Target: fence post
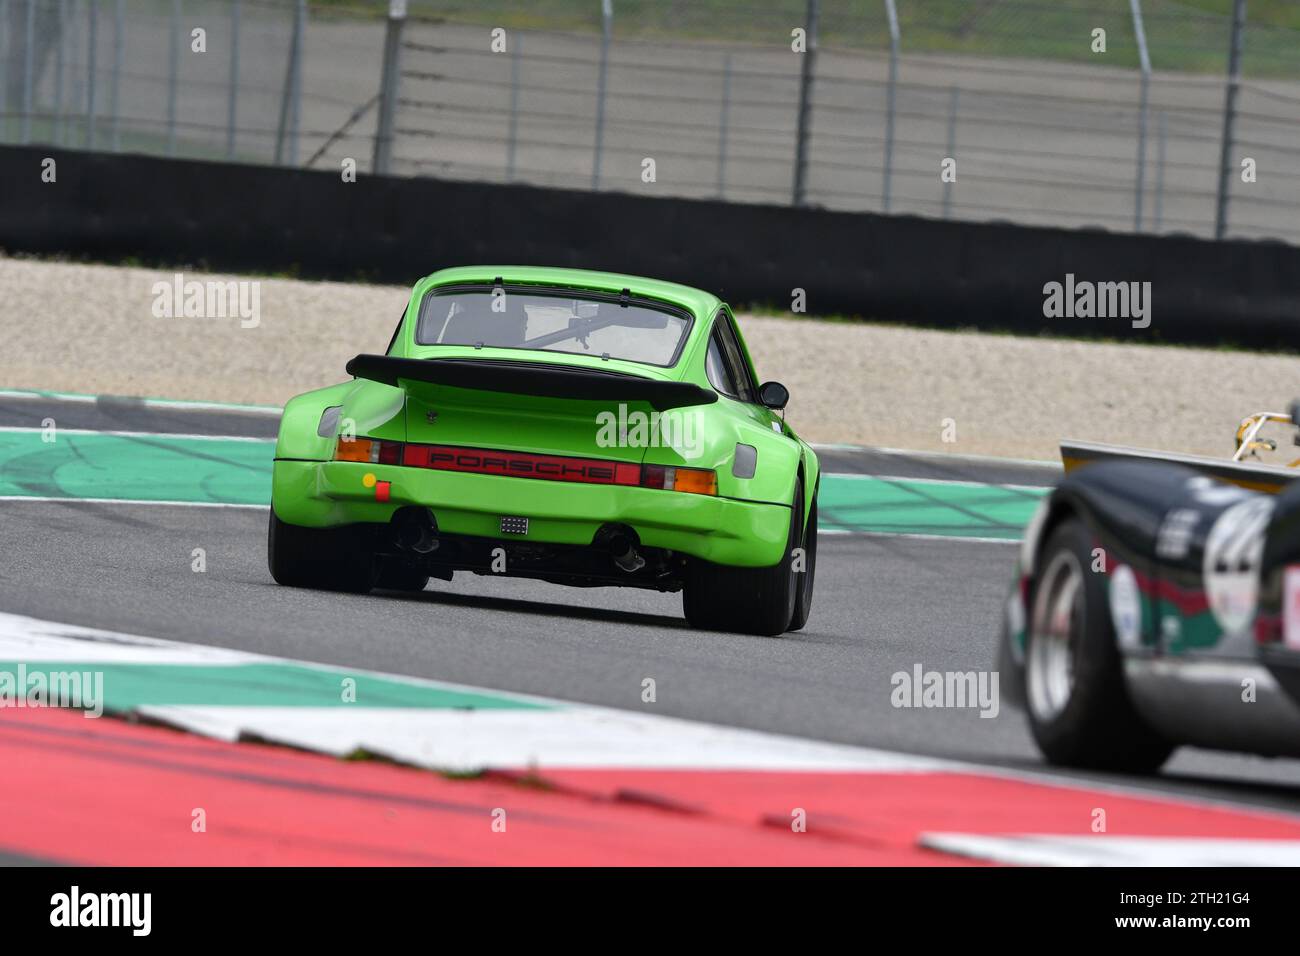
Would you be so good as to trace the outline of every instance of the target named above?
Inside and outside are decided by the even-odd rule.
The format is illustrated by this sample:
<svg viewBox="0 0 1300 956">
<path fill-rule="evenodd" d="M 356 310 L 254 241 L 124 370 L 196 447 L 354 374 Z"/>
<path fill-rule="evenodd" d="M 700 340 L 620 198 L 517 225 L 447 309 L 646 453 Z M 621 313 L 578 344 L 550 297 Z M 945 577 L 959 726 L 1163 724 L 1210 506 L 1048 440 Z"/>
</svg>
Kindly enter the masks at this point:
<svg viewBox="0 0 1300 956">
<path fill-rule="evenodd" d="M 520 60 L 522 55 L 523 35 L 521 31 L 516 31 L 511 59 L 511 89 L 508 133 L 506 182 L 514 181 L 515 176 L 517 141 L 518 108 L 520 84 Z"/>
<path fill-rule="evenodd" d="M 307 0 L 297 0 L 294 12 L 294 46 L 290 136 L 289 145 L 289 166 L 298 166 L 301 122 L 301 109 L 303 86 L 303 61 L 305 54 L 305 24 L 308 13 L 307 8 Z"/>
<path fill-rule="evenodd" d="M 602 0 L 602 28 L 598 80 L 595 126 L 595 138 L 593 162 L 592 189 L 599 190 L 602 168 L 603 137 L 609 49 L 612 37 L 612 0 Z"/>
<path fill-rule="evenodd" d="M 720 199 L 725 198 L 725 173 L 729 117 L 730 91 L 732 75 L 732 56 L 730 52 L 724 55 L 723 70 L 723 79 L 721 109 L 719 125 L 718 189 L 718 195 Z"/>
<path fill-rule="evenodd" d="M 407 13 L 407 0 L 390 0 L 386 29 L 379 101 L 379 109 L 372 161 L 372 172 L 377 175 L 386 175 L 390 173 L 393 139 L 393 127 L 400 76 L 399 63 L 401 47 L 401 35 Z"/>
<path fill-rule="evenodd" d="M 289 165 L 297 165 L 298 126 L 300 105 L 301 59 L 303 4 L 304 0 L 295 0 L 290 48 L 283 88 L 276 143 L 275 164 L 280 165 L 284 163 L 286 140 L 288 145 Z"/>
<path fill-rule="evenodd" d="M 96 121 L 96 87 L 98 20 L 98 10 L 99 0 L 89 0 L 88 13 L 89 17 L 87 59 L 87 107 L 86 130 L 86 150 L 93 150 L 95 145 Z"/>
<path fill-rule="evenodd" d="M 1224 238 L 1227 225 L 1229 177 L 1229 166 L 1231 159 L 1233 129 L 1240 78 L 1241 35 L 1243 30 L 1246 12 L 1246 0 L 1235 0 L 1230 47 L 1228 79 L 1224 115 L 1215 224 L 1215 240 Z"/>
<path fill-rule="evenodd" d="M 230 47 L 228 103 L 227 159 L 234 161 L 236 148 L 237 107 L 238 91 L 241 0 L 231 0 L 230 19 Z"/>
<path fill-rule="evenodd" d="M 1135 35 L 1138 45 L 1141 72 L 1140 81 L 1140 98 L 1137 163 L 1135 190 L 1135 232 L 1141 232 L 1143 219 L 1146 154 L 1149 113 L 1149 92 L 1151 68 L 1142 15 L 1140 0 L 1130 0 L 1131 13 Z"/>
<path fill-rule="evenodd" d="M 34 16 L 35 0 L 26 0 L 24 30 L 22 102 L 22 113 L 20 125 L 22 144 L 28 144 L 31 140 L 31 124 L 33 104 L 33 68 L 34 46 Z"/>
<path fill-rule="evenodd" d="M 810 133 L 812 87 L 815 76 L 815 61 L 818 45 L 820 0 L 808 0 L 805 25 L 806 43 L 802 64 L 797 117 L 796 150 L 792 191 L 792 204 L 798 206 L 805 205 L 807 177 L 807 152 Z"/>
<path fill-rule="evenodd" d="M 890 53 L 887 95 L 887 106 L 884 165 L 882 189 L 882 211 L 889 213 L 891 206 L 892 174 L 896 94 L 900 40 L 900 33 L 895 0 L 885 0 L 890 36 Z"/>
<path fill-rule="evenodd" d="M 8 129 L 8 84 L 11 66 L 11 40 L 9 28 L 9 0 L 0 0 L 0 50 L 4 55 L 4 66 L 0 73 L 0 143 L 7 139 Z"/>
<path fill-rule="evenodd" d="M 169 76 L 167 100 L 167 156 L 174 156 L 176 149 L 176 112 L 178 77 L 181 10 L 181 0 L 173 0 L 170 24 L 169 65 Z"/>
<path fill-rule="evenodd" d="M 959 102 L 959 87 L 953 86 L 950 91 L 950 103 L 947 138 L 947 156 L 955 160 L 956 146 L 956 133 Z M 942 215 L 944 219 L 949 219 L 951 215 L 951 196 L 953 183 L 945 180 L 943 187 Z"/>
<path fill-rule="evenodd" d="M 1162 111 L 1158 114 L 1157 131 L 1157 160 L 1155 206 L 1154 211 L 1154 231 L 1159 232 L 1162 224 L 1164 189 L 1164 180 L 1166 156 L 1166 114 Z"/>
<path fill-rule="evenodd" d="M 123 57 L 124 21 L 123 0 L 114 0 L 114 30 L 113 71 L 110 92 L 110 100 L 112 117 L 111 130 L 112 148 L 114 152 L 120 152 L 120 77 Z"/>
<path fill-rule="evenodd" d="M 7 139 L 8 127 L 8 84 L 11 63 L 8 0 L 0 0 L 0 50 L 4 55 L 4 65 L 0 73 L 0 143 Z"/>
</svg>

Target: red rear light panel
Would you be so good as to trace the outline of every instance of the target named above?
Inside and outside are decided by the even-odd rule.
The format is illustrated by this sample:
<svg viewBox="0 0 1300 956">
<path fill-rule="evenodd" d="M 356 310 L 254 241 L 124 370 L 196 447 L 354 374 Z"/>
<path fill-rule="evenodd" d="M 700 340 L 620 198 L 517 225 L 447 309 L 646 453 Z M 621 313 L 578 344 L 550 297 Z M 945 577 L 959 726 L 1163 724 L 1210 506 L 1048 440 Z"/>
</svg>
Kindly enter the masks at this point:
<svg viewBox="0 0 1300 956">
<path fill-rule="evenodd" d="M 453 471 L 572 482 L 637 486 L 641 481 L 641 465 L 605 460 L 459 447 L 406 444 L 401 464 L 408 466 Z"/>
<path fill-rule="evenodd" d="M 364 438 L 346 440 L 341 438 L 336 445 L 335 460 L 386 465 L 398 465 L 431 469 L 580 483 L 634 486 L 709 495 L 717 495 L 716 473 L 710 470 L 630 463 L 602 459 L 538 454 L 477 448 L 403 443 Z"/>
</svg>

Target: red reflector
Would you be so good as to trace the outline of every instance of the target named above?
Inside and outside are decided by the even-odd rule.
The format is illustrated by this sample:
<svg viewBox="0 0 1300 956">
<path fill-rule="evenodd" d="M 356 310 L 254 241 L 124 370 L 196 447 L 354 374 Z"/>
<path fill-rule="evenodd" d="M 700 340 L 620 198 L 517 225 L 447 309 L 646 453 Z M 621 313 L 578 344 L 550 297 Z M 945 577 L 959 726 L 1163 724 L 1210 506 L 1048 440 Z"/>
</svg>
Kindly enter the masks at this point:
<svg viewBox="0 0 1300 956">
<path fill-rule="evenodd" d="M 633 485 L 639 484 L 641 469 L 639 465 L 608 460 L 546 455 L 474 448 L 407 444 L 401 461 L 404 465 L 431 469 L 583 483 Z"/>
<path fill-rule="evenodd" d="M 388 502 L 390 499 L 391 483 L 388 481 L 378 481 L 375 486 L 375 499 L 379 502 Z"/>
</svg>

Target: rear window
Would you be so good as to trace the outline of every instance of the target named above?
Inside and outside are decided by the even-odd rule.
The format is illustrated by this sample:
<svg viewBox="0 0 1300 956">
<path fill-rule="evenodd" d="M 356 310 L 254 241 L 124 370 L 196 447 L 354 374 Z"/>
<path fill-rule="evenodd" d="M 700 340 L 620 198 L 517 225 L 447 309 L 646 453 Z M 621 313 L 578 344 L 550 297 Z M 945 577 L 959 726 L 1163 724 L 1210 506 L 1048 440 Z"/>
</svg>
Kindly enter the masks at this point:
<svg viewBox="0 0 1300 956">
<path fill-rule="evenodd" d="M 422 302 L 416 332 L 416 344 L 485 347 L 556 352 L 630 361 L 657 366 L 673 365 L 691 324 L 688 316 L 635 301 L 627 303 L 559 294 L 525 293 L 499 289 L 494 291 L 429 292 Z"/>
</svg>

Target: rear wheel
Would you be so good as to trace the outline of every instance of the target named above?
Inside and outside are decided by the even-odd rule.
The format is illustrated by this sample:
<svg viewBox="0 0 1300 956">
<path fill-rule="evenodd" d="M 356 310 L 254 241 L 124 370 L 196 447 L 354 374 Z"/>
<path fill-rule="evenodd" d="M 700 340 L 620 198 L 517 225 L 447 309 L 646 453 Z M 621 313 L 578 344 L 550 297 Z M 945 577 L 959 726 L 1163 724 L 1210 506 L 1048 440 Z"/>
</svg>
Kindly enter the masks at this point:
<svg viewBox="0 0 1300 956">
<path fill-rule="evenodd" d="M 1133 707 L 1123 676 L 1122 660 L 1115 637 L 1103 575 L 1091 571 L 1091 536 L 1083 524 L 1071 518 L 1057 527 L 1045 545 L 1039 565 L 1041 569 L 1029 599 L 1030 615 L 1025 671 L 1026 702 L 1031 729 L 1041 751 L 1050 762 L 1066 766 L 1134 772 L 1154 772 L 1168 757 L 1174 746 L 1149 728 Z"/>
<path fill-rule="evenodd" d="M 376 581 L 376 559 L 366 529 L 361 527 L 330 529 L 306 528 L 282 522 L 271 508 L 268 532 L 268 564 L 271 575 L 277 583 L 286 586 L 361 593 L 370 592 Z"/>
<path fill-rule="evenodd" d="M 797 572 L 799 582 L 794 612 L 788 630 L 795 631 L 803 628 L 810 614 L 814 590 L 816 563 L 818 519 L 817 496 L 815 492 L 802 537 L 803 559 L 802 570 Z"/>
<path fill-rule="evenodd" d="M 790 628 L 795 612 L 801 575 L 793 571 L 792 553 L 799 543 L 803 503 L 802 483 L 797 481 L 786 546 L 781 560 L 769 567 L 739 568 L 698 561 L 693 562 L 683 590 L 683 611 L 689 623 L 699 629 L 733 631 L 764 636 L 779 636 Z"/>
</svg>

